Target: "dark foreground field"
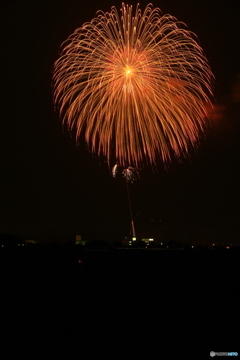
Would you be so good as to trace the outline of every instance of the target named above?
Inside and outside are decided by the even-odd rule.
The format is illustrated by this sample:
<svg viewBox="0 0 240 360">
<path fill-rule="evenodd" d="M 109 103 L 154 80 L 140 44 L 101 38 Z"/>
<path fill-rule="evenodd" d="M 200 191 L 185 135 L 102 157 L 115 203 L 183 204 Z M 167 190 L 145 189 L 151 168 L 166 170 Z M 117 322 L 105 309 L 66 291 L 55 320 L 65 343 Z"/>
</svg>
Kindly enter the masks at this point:
<svg viewBox="0 0 240 360">
<path fill-rule="evenodd" d="M 1 326 L 2 330 L 1 345 L 2 359 L 56 359 L 60 356 L 65 359 L 175 359 L 210 359 L 210 351 L 221 352 L 240 351 L 239 318 L 239 287 L 240 253 L 232 251 L 156 251 L 146 250 L 87 251 L 83 252 L 75 249 L 32 249 L 2 250 L 0 254 L 1 268 Z"/>
</svg>

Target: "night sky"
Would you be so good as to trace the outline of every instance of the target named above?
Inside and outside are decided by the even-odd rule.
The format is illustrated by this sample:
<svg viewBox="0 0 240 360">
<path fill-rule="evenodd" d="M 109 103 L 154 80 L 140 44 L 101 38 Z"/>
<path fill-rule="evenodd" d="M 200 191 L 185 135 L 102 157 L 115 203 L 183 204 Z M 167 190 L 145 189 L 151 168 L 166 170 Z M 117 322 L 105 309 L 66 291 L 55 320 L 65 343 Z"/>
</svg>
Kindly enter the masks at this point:
<svg viewBox="0 0 240 360">
<path fill-rule="evenodd" d="M 1 233 L 10 233 L 26 239 L 33 239 L 45 241 L 62 241 L 74 239 L 76 234 L 99 239 L 117 239 L 129 234 L 129 213 L 124 179 L 114 180 L 106 164 L 91 156 L 82 144 L 77 148 L 74 139 L 64 132 L 52 102 L 51 75 L 53 63 L 58 57 L 60 45 L 75 29 L 94 17 L 98 9 L 108 11 L 113 4 L 120 9 L 121 1 L 76 1 L 35 0 L 31 1 L 3 1 L 1 7 L 2 92 L 1 141 Z M 240 242 L 239 219 L 239 189 L 240 83 L 239 42 L 240 28 L 238 0 L 203 0 L 198 2 L 185 0 L 163 0 L 153 2 L 154 7 L 160 7 L 163 13 L 169 13 L 187 24 L 189 29 L 197 34 L 216 78 L 215 89 L 215 112 L 211 120 L 211 128 L 191 161 L 175 164 L 167 171 L 161 168 L 156 175 L 147 169 L 141 173 L 141 179 L 130 188 L 137 233 L 161 227 L 166 240 L 176 240 L 206 243 L 218 242 L 235 243 Z M 149 1 L 140 1 L 142 10 Z"/>
</svg>

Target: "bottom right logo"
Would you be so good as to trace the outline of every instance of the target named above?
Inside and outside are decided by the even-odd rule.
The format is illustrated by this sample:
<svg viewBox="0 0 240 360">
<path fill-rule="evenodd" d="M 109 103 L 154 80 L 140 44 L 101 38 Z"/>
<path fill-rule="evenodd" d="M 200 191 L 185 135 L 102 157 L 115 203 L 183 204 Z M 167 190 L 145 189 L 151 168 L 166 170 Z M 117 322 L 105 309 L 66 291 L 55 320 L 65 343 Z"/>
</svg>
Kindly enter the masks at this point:
<svg viewBox="0 0 240 360">
<path fill-rule="evenodd" d="M 210 354 L 211 357 L 218 356 L 238 356 L 238 352 L 217 352 L 211 351 Z"/>
</svg>

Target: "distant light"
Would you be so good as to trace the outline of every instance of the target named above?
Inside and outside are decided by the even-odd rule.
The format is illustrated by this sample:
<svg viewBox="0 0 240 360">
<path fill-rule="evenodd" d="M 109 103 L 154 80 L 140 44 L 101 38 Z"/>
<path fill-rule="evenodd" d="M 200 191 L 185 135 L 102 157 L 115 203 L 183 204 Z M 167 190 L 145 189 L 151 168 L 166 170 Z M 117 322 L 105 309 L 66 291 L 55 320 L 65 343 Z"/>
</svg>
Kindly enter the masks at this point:
<svg viewBox="0 0 240 360">
<path fill-rule="evenodd" d="M 149 238 L 149 241 L 154 241 L 154 239 L 153 238 Z"/>
<path fill-rule="evenodd" d="M 160 244 L 163 245 L 163 243 Z"/>
<path fill-rule="evenodd" d="M 136 241 L 136 237 L 132 237 L 132 241 Z"/>
<path fill-rule="evenodd" d="M 192 248 L 194 248 L 193 244 L 191 247 Z"/>
<path fill-rule="evenodd" d="M 226 246 L 226 249 L 230 249 L 230 246 Z"/>
</svg>

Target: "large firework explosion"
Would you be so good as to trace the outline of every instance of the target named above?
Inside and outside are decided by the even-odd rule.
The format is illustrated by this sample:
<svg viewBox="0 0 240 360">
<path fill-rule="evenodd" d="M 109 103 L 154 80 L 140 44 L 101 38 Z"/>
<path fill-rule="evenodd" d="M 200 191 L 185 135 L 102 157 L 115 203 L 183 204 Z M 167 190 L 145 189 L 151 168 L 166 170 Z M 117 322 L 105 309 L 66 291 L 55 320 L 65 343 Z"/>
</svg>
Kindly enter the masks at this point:
<svg viewBox="0 0 240 360">
<path fill-rule="evenodd" d="M 85 139 L 91 152 L 106 158 L 109 165 L 117 160 L 124 167 L 131 165 L 140 168 L 146 163 L 155 166 L 159 159 L 164 163 L 168 163 L 174 158 L 186 157 L 190 149 L 195 147 L 205 129 L 208 108 L 211 103 L 213 74 L 196 37 L 186 26 L 171 15 L 162 15 L 161 11 L 149 4 L 142 13 L 138 4 L 134 14 L 132 7 L 123 3 L 119 14 L 115 7 L 106 13 L 99 11 L 96 18 L 77 29 L 62 45 L 60 57 L 54 64 L 53 77 L 53 85 L 54 101 L 64 124 L 69 129 L 75 131 L 77 139 Z"/>
</svg>

